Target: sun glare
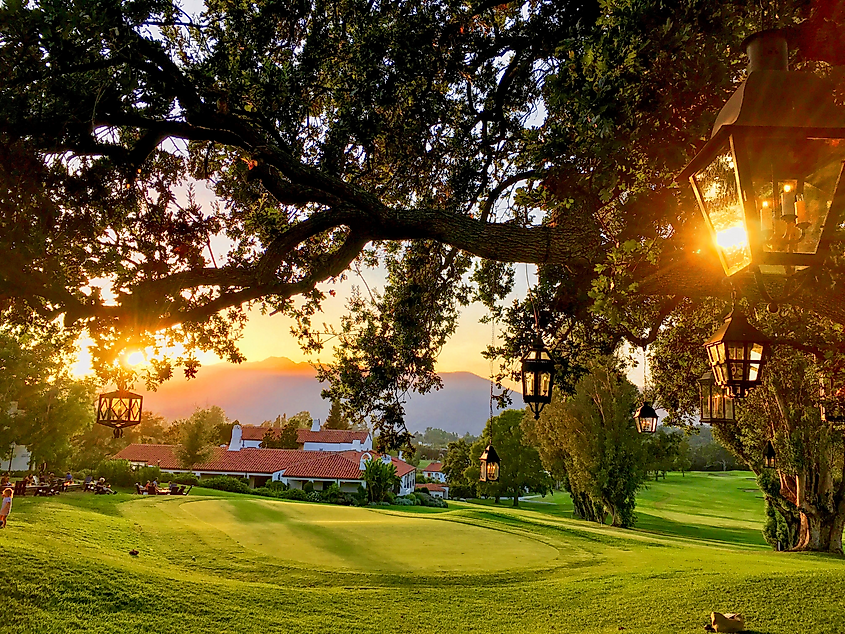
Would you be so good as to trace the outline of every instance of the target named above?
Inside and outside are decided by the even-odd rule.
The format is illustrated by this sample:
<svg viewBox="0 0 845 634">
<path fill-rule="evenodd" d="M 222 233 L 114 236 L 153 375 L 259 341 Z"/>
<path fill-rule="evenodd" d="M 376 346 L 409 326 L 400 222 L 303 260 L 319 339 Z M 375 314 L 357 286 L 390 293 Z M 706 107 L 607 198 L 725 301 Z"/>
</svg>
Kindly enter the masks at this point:
<svg viewBox="0 0 845 634">
<path fill-rule="evenodd" d="M 131 353 L 126 356 L 126 363 L 130 366 L 137 366 L 145 361 L 145 357 L 144 352 L 140 351 L 136 351 Z"/>
<path fill-rule="evenodd" d="M 748 237 L 744 228 L 739 225 L 735 225 L 716 233 L 716 244 L 727 251 L 745 248 L 748 244 Z"/>
</svg>

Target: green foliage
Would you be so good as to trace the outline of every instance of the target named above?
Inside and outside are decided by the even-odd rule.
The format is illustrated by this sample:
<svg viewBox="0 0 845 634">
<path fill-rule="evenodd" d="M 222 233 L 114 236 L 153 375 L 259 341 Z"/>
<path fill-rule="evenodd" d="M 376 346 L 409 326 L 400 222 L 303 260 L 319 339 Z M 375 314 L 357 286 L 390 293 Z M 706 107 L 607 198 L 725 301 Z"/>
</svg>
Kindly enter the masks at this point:
<svg viewBox="0 0 845 634">
<path fill-rule="evenodd" d="M 163 475 L 160 469 L 156 466 L 133 469 L 129 462 L 124 460 L 106 460 L 97 466 L 93 473 L 94 479 L 105 478 L 106 482 L 114 486 L 130 488 L 136 483 L 144 484 L 148 481 L 157 481 L 161 484 Z"/>
<path fill-rule="evenodd" d="M 507 410 L 496 416 L 489 419 L 481 436 L 471 447 L 471 462 L 464 472 L 465 482 L 475 483 L 479 494 L 498 498 L 507 495 L 511 496 L 515 507 L 519 504 L 518 498 L 529 492 L 545 493 L 552 487 L 551 479 L 543 467 L 538 451 L 530 442 L 523 430 L 522 423 L 524 412 L 519 410 Z M 484 483 L 478 482 L 480 473 L 479 460 L 482 451 L 492 442 L 501 460 L 499 479 L 496 483 L 488 482 Z"/>
<path fill-rule="evenodd" d="M 373 458 L 364 462 L 363 478 L 366 483 L 366 488 L 367 498 L 369 502 L 379 503 L 386 499 L 389 493 L 392 493 L 392 489 L 400 484 L 400 480 L 396 473 L 396 467 L 392 462 L 385 462 L 381 459 Z"/>
<path fill-rule="evenodd" d="M 572 397 L 555 399 L 543 411 L 538 422 L 526 417 L 525 425 L 538 444 L 543 459 L 558 470 L 565 469 L 565 484 L 581 517 L 603 522 L 607 513 L 611 514 L 613 525 L 628 528 L 634 526 L 636 495 L 646 476 L 647 458 L 641 435 L 636 432 L 632 416 L 639 398 L 638 389 L 625 378 L 617 359 L 610 357 L 591 362 L 589 374 L 579 379 Z"/>
<path fill-rule="evenodd" d="M 662 427 L 649 437 L 645 444 L 646 460 L 646 470 L 653 472 L 656 480 L 661 475 L 665 478 L 666 472 L 674 469 L 678 463 L 680 455 L 680 447 L 683 437 L 680 433 L 667 433 L 666 429 Z"/>
<path fill-rule="evenodd" d="M 475 497 L 475 481 L 468 478 L 466 474 L 472 463 L 472 448 L 470 443 L 465 438 L 449 442 L 446 456 L 443 461 L 442 471 L 446 477 L 450 487 L 462 487 L 462 491 L 466 494 L 457 497 Z"/>
<path fill-rule="evenodd" d="M 264 448 L 295 449 L 299 448 L 298 437 L 297 432 L 300 427 L 299 420 L 292 417 L 288 419 L 282 428 L 270 427 L 266 430 L 260 446 Z"/>
<path fill-rule="evenodd" d="M 218 427 L 225 419 L 225 415 L 220 407 L 214 406 L 207 409 L 197 409 L 188 420 L 180 424 L 180 443 L 175 452 L 177 459 L 182 467 L 192 469 L 195 465 L 205 463 L 213 454 L 215 438 Z"/>
<path fill-rule="evenodd" d="M 207 488 L 235 493 L 239 493 L 248 494 L 252 492 L 249 486 L 237 478 L 226 476 L 217 476 L 209 478 L 205 478 L 200 481 L 200 486 Z"/>
<path fill-rule="evenodd" d="M 351 428 L 348 418 L 341 406 L 339 401 L 335 399 L 331 401 L 331 406 L 322 428 L 329 429 L 333 429 L 346 430 Z"/>
</svg>

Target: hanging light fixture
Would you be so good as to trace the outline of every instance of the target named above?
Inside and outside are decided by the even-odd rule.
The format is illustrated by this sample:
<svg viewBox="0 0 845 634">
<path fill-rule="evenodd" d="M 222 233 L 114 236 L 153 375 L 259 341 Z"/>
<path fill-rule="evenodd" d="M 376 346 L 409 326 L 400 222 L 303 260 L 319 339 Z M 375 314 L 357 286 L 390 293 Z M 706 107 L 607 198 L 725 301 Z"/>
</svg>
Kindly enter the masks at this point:
<svg viewBox="0 0 845 634">
<path fill-rule="evenodd" d="M 704 345 L 708 354 L 709 362 L 717 384 L 728 389 L 733 397 L 743 397 L 748 390 L 761 382 L 763 368 L 768 359 L 771 346 L 771 339 L 749 324 L 744 314 L 736 306 L 726 319 L 724 323 Z"/>
<path fill-rule="evenodd" d="M 121 388 L 116 391 L 99 395 L 96 423 L 113 428 L 115 438 L 122 438 L 124 429 L 140 424 L 141 420 L 143 397 Z"/>
<path fill-rule="evenodd" d="M 529 407 L 537 420 L 545 405 L 551 402 L 553 385 L 555 373 L 555 364 L 548 351 L 544 346 L 542 337 L 538 334 L 532 347 L 522 359 L 522 386 L 523 400 Z"/>
<path fill-rule="evenodd" d="M 482 482 L 494 482 L 499 479 L 500 463 L 499 457 L 491 442 L 484 450 L 480 457 L 480 476 L 479 480 Z"/>
<path fill-rule="evenodd" d="M 764 449 L 764 467 L 768 469 L 772 469 L 776 468 L 776 455 L 774 447 L 772 441 L 768 440 L 765 448 Z"/>
<path fill-rule="evenodd" d="M 835 380 L 833 373 L 824 373 L 820 375 L 820 412 L 822 421 L 840 423 L 845 422 L 845 385 L 843 385 L 841 380 Z"/>
<path fill-rule="evenodd" d="M 655 433 L 657 429 L 657 425 L 659 418 L 656 412 L 649 402 L 644 402 L 642 406 L 636 411 L 634 417 L 638 433 Z"/>
<path fill-rule="evenodd" d="M 711 370 L 706 370 L 699 379 L 700 395 L 700 422 L 708 424 L 730 422 L 734 422 L 736 413 L 735 408 L 735 402 L 727 388 L 721 386 L 717 383 Z"/>
<path fill-rule="evenodd" d="M 833 103 L 834 85 L 812 73 L 787 71 L 787 41 L 780 31 L 766 31 L 750 36 L 744 43 L 749 59 L 748 76 L 718 114 L 709 141 L 678 177 L 690 181 L 727 277 L 753 271 L 765 298 L 764 276 L 790 277 L 808 267 L 822 263 L 845 206 L 845 180 L 842 176 L 845 157 L 845 109 Z"/>
<path fill-rule="evenodd" d="M 638 433 L 655 433 L 656 431 L 659 418 L 655 410 L 649 402 L 645 400 L 634 415 L 635 422 Z M 643 346 L 643 395 L 647 390 L 647 376 L 648 378 L 646 348 Z"/>
</svg>

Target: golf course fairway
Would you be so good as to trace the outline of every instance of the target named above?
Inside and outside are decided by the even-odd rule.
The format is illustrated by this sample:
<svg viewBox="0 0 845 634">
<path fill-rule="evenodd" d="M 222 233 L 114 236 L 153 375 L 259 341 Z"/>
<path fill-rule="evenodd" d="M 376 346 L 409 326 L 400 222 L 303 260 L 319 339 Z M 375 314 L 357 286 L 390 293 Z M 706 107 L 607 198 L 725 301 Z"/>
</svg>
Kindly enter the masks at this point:
<svg viewBox="0 0 845 634">
<path fill-rule="evenodd" d="M 356 508 L 275 500 L 195 488 L 188 497 L 96 496 L 74 492 L 53 498 L 17 498 L 7 529 L 0 531 L 4 573 L 0 599 L 0 632 L 48 634 L 70 632 L 240 633 L 301 632 L 511 632 L 658 633 L 701 632 L 711 610 L 744 613 L 749 632 L 776 634 L 845 632 L 845 560 L 836 556 L 774 552 L 762 541 L 763 502 L 749 473 L 669 475 L 665 481 L 650 484 L 639 496 L 637 529 L 623 530 L 574 520 L 566 493 L 524 501 L 517 510 L 507 504 L 450 502 L 448 510 L 413 507 Z"/>
</svg>

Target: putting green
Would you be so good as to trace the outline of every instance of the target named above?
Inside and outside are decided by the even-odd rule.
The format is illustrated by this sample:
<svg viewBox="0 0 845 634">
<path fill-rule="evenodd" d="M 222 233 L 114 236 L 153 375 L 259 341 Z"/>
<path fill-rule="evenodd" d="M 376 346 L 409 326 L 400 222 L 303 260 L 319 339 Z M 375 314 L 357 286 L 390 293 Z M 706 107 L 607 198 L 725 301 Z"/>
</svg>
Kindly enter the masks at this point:
<svg viewBox="0 0 845 634">
<path fill-rule="evenodd" d="M 453 572 L 483 570 L 487 573 L 516 569 L 539 568 L 558 564 L 559 550 L 534 538 L 468 524 L 441 520 L 429 515 L 401 515 L 379 510 L 254 499 L 210 499 L 181 503 L 179 510 L 207 526 L 225 534 L 232 542 L 230 548 L 250 550 L 291 565 L 333 570 L 399 572 Z"/>
</svg>

